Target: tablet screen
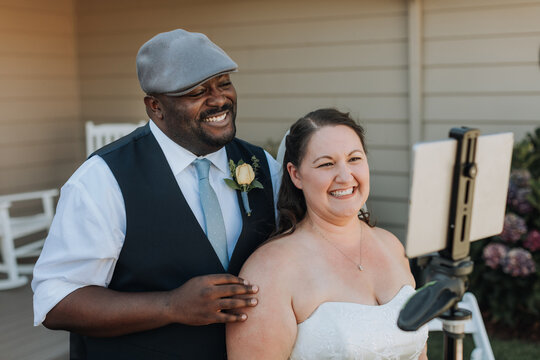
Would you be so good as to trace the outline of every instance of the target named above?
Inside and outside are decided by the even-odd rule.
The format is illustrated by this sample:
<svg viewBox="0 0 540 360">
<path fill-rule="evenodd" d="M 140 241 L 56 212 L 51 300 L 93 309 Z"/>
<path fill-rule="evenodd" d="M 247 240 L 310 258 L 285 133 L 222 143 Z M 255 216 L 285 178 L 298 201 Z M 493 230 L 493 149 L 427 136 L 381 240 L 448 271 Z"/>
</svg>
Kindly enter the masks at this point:
<svg viewBox="0 0 540 360">
<path fill-rule="evenodd" d="M 446 247 L 448 222 L 453 172 L 457 142 L 454 138 L 440 141 L 420 143 L 413 145 L 413 161 L 411 185 L 409 197 L 409 210 L 407 236 L 405 245 L 407 257 L 411 258 L 442 250 Z M 502 230 L 504 219 L 513 145 L 513 133 L 502 133 L 491 135 L 483 135 L 478 137 L 476 156 L 476 161 L 478 172 L 476 177 L 471 220 L 470 240 L 472 241 L 499 234 Z"/>
</svg>

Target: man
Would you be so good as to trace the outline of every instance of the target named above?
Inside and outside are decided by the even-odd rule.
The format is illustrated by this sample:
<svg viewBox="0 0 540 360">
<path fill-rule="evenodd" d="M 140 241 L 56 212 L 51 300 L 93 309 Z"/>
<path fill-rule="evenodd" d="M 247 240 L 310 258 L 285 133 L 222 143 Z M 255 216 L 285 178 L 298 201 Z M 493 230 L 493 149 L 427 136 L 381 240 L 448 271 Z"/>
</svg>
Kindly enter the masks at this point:
<svg viewBox="0 0 540 360">
<path fill-rule="evenodd" d="M 275 225 L 274 199 L 280 166 L 262 149 L 235 138 L 236 92 L 228 75 L 238 68 L 225 52 L 203 35 L 181 29 L 157 35 L 142 46 L 137 55 L 137 70 L 150 122 L 129 135 L 99 150 L 80 167 L 64 186 L 50 233 L 35 268 L 33 281 L 35 322 L 51 329 L 71 330 L 71 359 L 225 359 L 224 323 L 246 320 L 243 308 L 256 305 L 257 287 L 235 276 L 252 251 L 269 236 Z M 227 187 L 223 179 L 229 177 L 229 160 L 250 162 L 254 155 L 261 164 L 256 178 L 264 187 L 251 190 L 248 195 L 252 213 L 247 217 L 239 192 Z M 206 163 L 206 173 L 198 167 Z"/>
</svg>

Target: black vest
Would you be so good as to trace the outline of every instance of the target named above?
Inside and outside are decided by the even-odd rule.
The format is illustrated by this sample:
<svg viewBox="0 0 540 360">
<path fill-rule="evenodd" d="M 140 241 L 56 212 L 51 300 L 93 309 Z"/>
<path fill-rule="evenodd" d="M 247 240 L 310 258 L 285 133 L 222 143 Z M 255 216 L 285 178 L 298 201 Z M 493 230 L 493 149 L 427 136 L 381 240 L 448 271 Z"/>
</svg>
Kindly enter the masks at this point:
<svg viewBox="0 0 540 360">
<path fill-rule="evenodd" d="M 127 225 L 125 241 L 115 268 L 109 288 L 128 292 L 151 291 L 164 291 L 177 288 L 195 276 L 225 272 L 223 267 L 181 192 L 163 153 L 147 124 L 125 137 L 97 151 L 109 166 L 119 185 L 125 202 Z M 192 326 L 173 324 L 161 328 L 112 338 L 96 338 L 71 334 L 71 359 L 77 359 L 222 359 L 226 358 L 224 325 Z M 260 168 L 256 178 L 263 184 L 264 189 L 254 189 L 249 192 L 249 199 L 252 212 L 251 216 L 246 216 L 239 192 L 238 199 L 242 214 L 243 228 L 230 261 L 228 273 L 237 275 L 248 256 L 266 239 L 275 227 L 274 203 L 270 173 L 265 154 L 262 149 L 235 138 L 226 148 L 228 157 L 236 163 L 241 159 L 248 163 L 254 154 L 260 161 Z"/>
</svg>

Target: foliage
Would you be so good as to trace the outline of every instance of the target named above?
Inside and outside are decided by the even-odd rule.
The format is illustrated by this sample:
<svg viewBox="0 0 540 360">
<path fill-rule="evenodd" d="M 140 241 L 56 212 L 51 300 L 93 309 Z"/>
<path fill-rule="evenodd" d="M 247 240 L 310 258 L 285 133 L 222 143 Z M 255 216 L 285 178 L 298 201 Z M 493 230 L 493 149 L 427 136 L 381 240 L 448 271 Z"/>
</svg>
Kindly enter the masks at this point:
<svg viewBox="0 0 540 360">
<path fill-rule="evenodd" d="M 470 288 L 477 298 L 488 319 L 495 323 L 513 326 L 529 326 L 540 321 L 540 127 L 532 134 L 528 134 L 526 138 L 514 147 L 511 173 L 508 192 L 507 207 L 503 231 L 497 236 L 473 243 L 471 247 L 471 257 L 475 263 L 475 269 L 472 275 Z"/>
</svg>

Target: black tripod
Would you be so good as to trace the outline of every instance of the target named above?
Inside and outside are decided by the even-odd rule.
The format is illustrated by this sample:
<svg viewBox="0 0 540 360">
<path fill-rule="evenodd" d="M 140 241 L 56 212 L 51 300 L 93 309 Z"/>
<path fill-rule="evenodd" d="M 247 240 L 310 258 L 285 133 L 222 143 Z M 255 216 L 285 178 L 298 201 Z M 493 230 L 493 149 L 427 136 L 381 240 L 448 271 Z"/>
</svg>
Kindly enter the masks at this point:
<svg viewBox="0 0 540 360">
<path fill-rule="evenodd" d="M 435 317 L 439 317 L 443 323 L 444 341 L 444 360 L 454 359 L 459 360 L 463 359 L 463 343 L 465 324 L 471 317 L 471 312 L 467 310 L 458 308 L 458 304 L 467 290 L 468 284 L 468 275 L 472 272 L 473 264 L 469 257 L 470 241 L 469 237 L 475 180 L 477 169 L 475 161 L 476 147 L 479 130 L 466 128 L 453 128 L 450 132 L 450 137 L 457 139 L 456 159 L 454 167 L 448 227 L 447 228 L 447 247 L 437 254 L 426 257 L 421 260 L 425 265 L 424 273 L 427 282 L 407 303 L 401 311 L 398 320 L 398 326 L 404 331 L 414 331 Z"/>
</svg>

